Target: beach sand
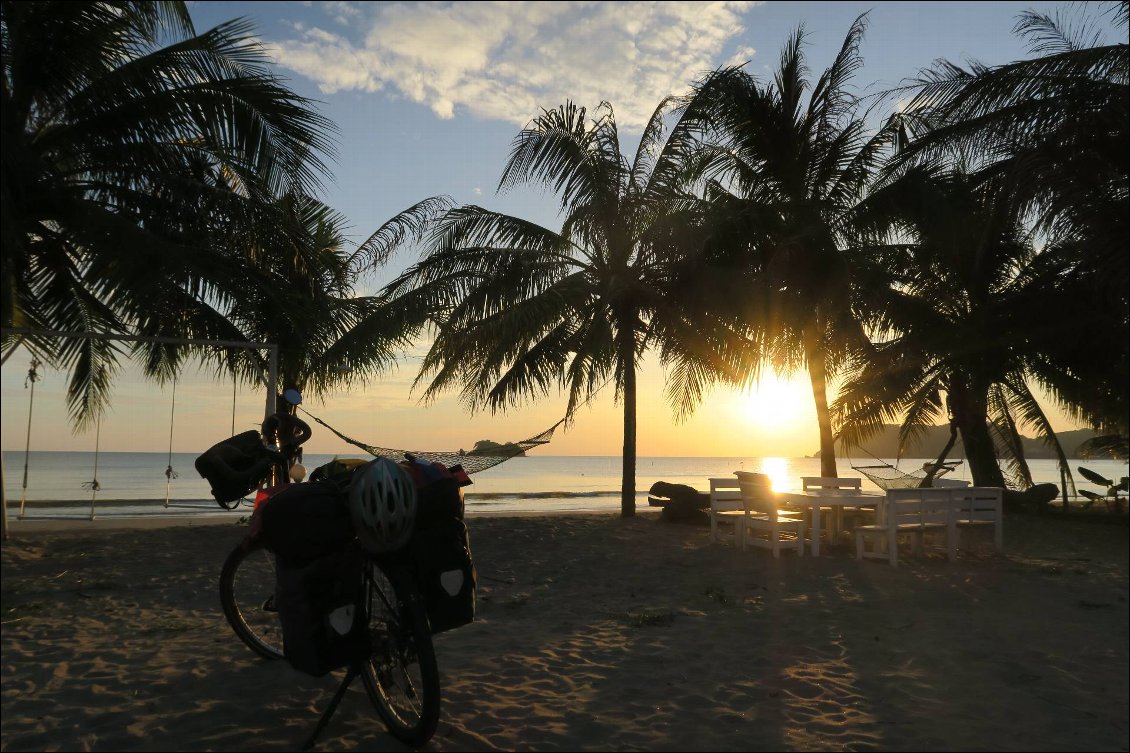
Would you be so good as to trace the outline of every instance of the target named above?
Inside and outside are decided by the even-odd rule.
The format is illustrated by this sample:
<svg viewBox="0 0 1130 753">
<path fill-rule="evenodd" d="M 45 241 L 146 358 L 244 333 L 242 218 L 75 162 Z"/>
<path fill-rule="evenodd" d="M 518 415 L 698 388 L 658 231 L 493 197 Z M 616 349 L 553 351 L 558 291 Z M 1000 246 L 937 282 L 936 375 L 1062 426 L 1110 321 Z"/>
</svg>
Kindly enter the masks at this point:
<svg viewBox="0 0 1130 753">
<path fill-rule="evenodd" d="M 480 583 L 478 621 L 435 638 L 443 691 L 441 720 L 429 750 L 862 750 L 1125 751 L 1128 747 L 1128 527 L 1011 516 L 1005 526 L 1006 555 L 908 559 L 895 569 L 881 562 L 856 562 L 844 548 L 802 558 L 709 543 L 707 529 L 663 523 L 654 516 L 559 515 L 469 518 Z M 316 679 L 256 657 L 233 636 L 220 611 L 216 587 L 222 560 L 245 530 L 231 521 L 123 528 L 120 522 L 49 524 L 16 521 L 2 551 L 2 749 L 6 750 L 295 750 L 309 734 L 338 684 L 339 674 Z M 397 750 L 357 682 L 318 741 L 320 750 Z"/>
</svg>

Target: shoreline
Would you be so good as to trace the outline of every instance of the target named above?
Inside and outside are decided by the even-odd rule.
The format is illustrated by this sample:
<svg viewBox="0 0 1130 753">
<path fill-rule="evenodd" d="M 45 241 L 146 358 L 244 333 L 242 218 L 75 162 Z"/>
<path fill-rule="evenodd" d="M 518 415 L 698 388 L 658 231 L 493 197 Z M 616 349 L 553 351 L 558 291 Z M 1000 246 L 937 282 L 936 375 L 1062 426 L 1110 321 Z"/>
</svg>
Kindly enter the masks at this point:
<svg viewBox="0 0 1130 753">
<path fill-rule="evenodd" d="M 8 522 L 9 530 L 13 537 L 20 533 L 34 534 L 43 533 L 71 533 L 79 535 L 95 531 L 138 531 L 177 527 L 206 526 L 231 526 L 246 527 L 251 511 L 219 511 L 215 514 L 169 516 L 151 515 L 129 516 L 114 516 L 90 520 L 86 518 L 30 518 L 21 520 L 10 517 Z M 476 519 L 569 517 L 620 518 L 619 510 L 612 511 L 568 510 L 523 511 L 469 511 L 464 518 L 472 521 Z M 635 510 L 637 517 L 657 517 L 662 509 L 646 507 Z"/>
<path fill-rule="evenodd" d="M 619 491 L 591 493 L 535 493 L 528 495 L 466 495 L 466 514 L 471 517 L 570 514 L 619 514 Z M 248 504 L 226 511 L 210 498 L 171 500 L 167 506 L 162 498 L 96 500 L 94 522 L 110 520 L 127 521 L 150 519 L 172 525 L 191 520 L 225 522 L 235 522 L 250 515 L 253 509 Z M 19 516 L 20 501 L 8 499 L 7 504 L 8 525 L 26 526 L 38 522 L 69 522 L 78 525 L 89 523 L 90 500 L 79 499 L 27 501 L 27 514 L 22 520 Z M 1101 500 L 1091 501 L 1084 497 L 1072 497 L 1070 511 L 1064 512 L 1060 498 L 1052 500 L 1043 515 L 1056 519 L 1070 520 L 1074 518 L 1126 524 L 1128 520 L 1126 497 L 1122 498 L 1123 509 L 1119 512 L 1108 509 Z M 650 506 L 647 502 L 650 496 L 647 492 L 636 492 L 636 514 L 658 513 L 663 508 Z M 531 501 L 535 505 L 547 505 L 541 509 L 519 509 L 505 503 L 499 504 L 499 498 Z M 549 506 L 558 503 L 564 505 L 584 503 L 599 498 L 608 501 L 593 507 Z M 68 508 L 75 510 L 71 515 L 37 515 L 36 511 L 64 510 Z M 127 508 L 137 508 L 137 512 L 120 512 Z"/>
</svg>

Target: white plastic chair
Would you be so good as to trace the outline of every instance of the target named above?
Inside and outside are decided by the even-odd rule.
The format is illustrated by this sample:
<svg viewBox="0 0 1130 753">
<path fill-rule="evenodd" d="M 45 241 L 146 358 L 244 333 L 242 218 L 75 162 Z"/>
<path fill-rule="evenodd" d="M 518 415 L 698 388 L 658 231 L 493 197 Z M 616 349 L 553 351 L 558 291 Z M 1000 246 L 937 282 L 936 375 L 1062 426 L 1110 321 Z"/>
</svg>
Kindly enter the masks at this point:
<svg viewBox="0 0 1130 753">
<path fill-rule="evenodd" d="M 811 489 L 846 489 L 860 491 L 861 489 L 862 479 L 857 477 L 802 477 L 802 490 L 807 491 Z"/>
<path fill-rule="evenodd" d="M 880 510 L 878 523 L 855 527 L 856 559 L 886 559 L 890 565 L 897 567 L 898 559 L 898 536 L 909 535 L 913 538 L 915 553 L 923 553 L 925 546 L 924 538 L 927 533 L 943 532 L 945 539 L 945 548 L 949 561 L 956 558 L 956 531 L 954 510 L 951 489 L 890 489 Z M 868 550 L 865 545 L 869 540 L 875 543 L 874 549 Z"/>
<path fill-rule="evenodd" d="M 732 477 L 709 478 L 710 488 L 710 508 L 709 512 L 710 526 L 710 539 L 714 542 L 718 542 L 718 520 L 727 519 L 734 523 L 734 529 L 736 540 L 739 546 L 743 546 L 742 536 L 744 531 L 739 519 L 744 516 L 744 509 L 739 485 L 736 478 Z"/>
<path fill-rule="evenodd" d="M 779 510 L 767 476 L 760 474 L 739 471 L 735 472 L 741 492 L 744 516 L 740 521 L 743 531 L 741 539 L 743 546 L 750 545 L 771 549 L 774 557 L 778 557 L 781 549 L 796 549 L 798 556 L 803 556 L 804 542 L 804 520 L 789 511 Z"/>
<path fill-rule="evenodd" d="M 1003 489 L 996 487 L 967 487 L 951 489 L 956 527 L 958 531 L 988 527 L 993 527 L 994 547 L 997 553 L 1003 552 Z"/>
</svg>

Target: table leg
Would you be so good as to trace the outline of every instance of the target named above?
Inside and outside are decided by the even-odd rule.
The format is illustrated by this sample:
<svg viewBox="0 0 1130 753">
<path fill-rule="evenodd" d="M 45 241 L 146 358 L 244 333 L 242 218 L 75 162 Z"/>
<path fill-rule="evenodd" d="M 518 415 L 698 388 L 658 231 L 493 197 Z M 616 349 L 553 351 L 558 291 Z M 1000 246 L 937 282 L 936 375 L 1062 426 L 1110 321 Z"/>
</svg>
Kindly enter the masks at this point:
<svg viewBox="0 0 1130 753">
<path fill-rule="evenodd" d="M 812 540 L 811 551 L 813 556 L 819 556 L 820 552 L 820 509 L 819 505 L 812 505 Z"/>
</svg>

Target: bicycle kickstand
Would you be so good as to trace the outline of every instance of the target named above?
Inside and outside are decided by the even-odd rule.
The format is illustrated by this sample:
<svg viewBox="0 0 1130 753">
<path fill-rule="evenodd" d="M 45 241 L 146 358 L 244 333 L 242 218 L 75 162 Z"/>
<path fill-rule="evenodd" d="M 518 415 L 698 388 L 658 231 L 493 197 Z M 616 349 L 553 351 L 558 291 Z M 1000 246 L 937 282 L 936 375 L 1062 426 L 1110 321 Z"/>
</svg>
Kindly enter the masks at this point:
<svg viewBox="0 0 1130 753">
<path fill-rule="evenodd" d="M 318 736 L 325 728 L 336 711 L 346 691 L 354 679 L 361 673 L 360 665 L 352 664 L 348 669 L 346 674 L 314 730 L 302 747 L 303 752 L 312 749 Z"/>
</svg>

